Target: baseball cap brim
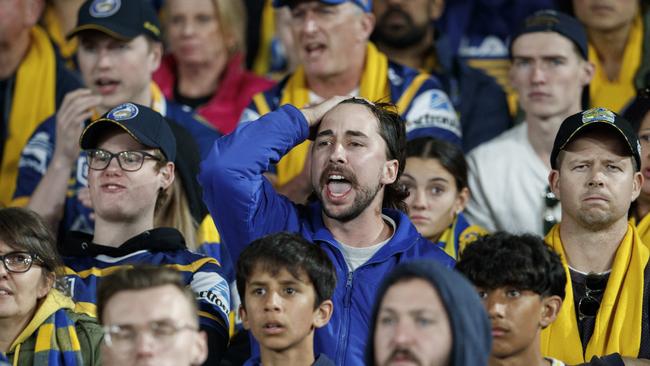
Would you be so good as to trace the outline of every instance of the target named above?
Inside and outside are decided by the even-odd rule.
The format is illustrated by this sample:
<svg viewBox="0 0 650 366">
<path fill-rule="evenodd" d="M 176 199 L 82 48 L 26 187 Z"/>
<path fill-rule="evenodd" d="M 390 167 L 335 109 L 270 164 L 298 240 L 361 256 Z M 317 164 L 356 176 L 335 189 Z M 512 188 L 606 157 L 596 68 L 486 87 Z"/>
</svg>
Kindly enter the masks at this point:
<svg viewBox="0 0 650 366">
<path fill-rule="evenodd" d="M 133 32 L 126 29 L 120 29 L 114 25 L 111 27 L 114 29 L 110 29 L 100 24 L 86 24 L 77 27 L 72 30 L 66 37 L 68 40 L 74 37 L 79 35 L 79 33 L 86 31 L 98 31 L 106 34 L 113 38 L 124 41 L 129 41 L 136 37 L 142 33 Z"/>
<path fill-rule="evenodd" d="M 116 127 L 122 130 L 131 136 L 134 140 L 143 145 L 149 147 L 156 148 L 157 144 L 148 137 L 139 133 L 139 131 L 130 129 L 129 127 L 117 121 L 106 118 L 101 118 L 92 122 L 83 130 L 79 141 L 81 149 L 91 149 L 96 148 L 101 137 L 105 135 L 104 133 L 107 129 Z"/>
</svg>

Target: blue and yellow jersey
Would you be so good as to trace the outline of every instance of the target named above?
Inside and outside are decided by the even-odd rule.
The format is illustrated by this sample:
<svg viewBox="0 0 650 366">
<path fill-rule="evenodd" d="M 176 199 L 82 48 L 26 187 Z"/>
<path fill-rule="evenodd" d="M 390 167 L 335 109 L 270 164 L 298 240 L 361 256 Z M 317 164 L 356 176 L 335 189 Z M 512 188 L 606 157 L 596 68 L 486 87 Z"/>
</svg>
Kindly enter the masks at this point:
<svg viewBox="0 0 650 366">
<path fill-rule="evenodd" d="M 470 244 L 481 236 L 488 234 L 488 231 L 482 227 L 477 225 L 470 225 L 462 213 L 459 213 L 451 226 L 444 231 L 436 244 L 446 252 L 450 256 L 457 260 L 458 260 L 460 254 L 468 244 Z"/>
<path fill-rule="evenodd" d="M 217 329 L 229 326 L 230 300 L 230 290 L 220 265 L 214 258 L 195 253 L 185 249 L 182 237 L 178 231 L 169 227 L 148 231 L 131 239 L 118 248 L 107 247 L 91 243 L 92 236 L 74 232 L 67 239 L 64 245 L 69 253 L 64 256 L 65 276 L 72 298 L 77 303 L 76 310 L 96 317 L 97 288 L 104 277 L 120 269 L 140 264 L 168 267 L 180 271 L 185 282 L 195 292 L 199 307 L 200 325 Z"/>
</svg>

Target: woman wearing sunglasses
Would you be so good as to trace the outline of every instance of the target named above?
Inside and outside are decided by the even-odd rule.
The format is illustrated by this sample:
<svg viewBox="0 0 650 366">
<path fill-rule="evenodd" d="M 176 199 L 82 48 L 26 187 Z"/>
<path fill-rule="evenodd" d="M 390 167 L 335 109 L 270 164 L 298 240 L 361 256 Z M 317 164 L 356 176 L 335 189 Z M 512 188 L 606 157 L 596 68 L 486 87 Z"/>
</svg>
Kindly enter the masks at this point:
<svg viewBox="0 0 650 366">
<path fill-rule="evenodd" d="M 4 354 L 12 365 L 37 365 L 42 366 L 63 365 L 68 366 L 99 365 L 99 344 L 102 338 L 101 327 L 90 317 L 73 312 L 74 302 L 60 290 L 63 267 L 56 248 L 54 238 L 37 214 L 27 210 L 18 208 L 2 208 L 0 212 L 0 354 Z"/>
</svg>

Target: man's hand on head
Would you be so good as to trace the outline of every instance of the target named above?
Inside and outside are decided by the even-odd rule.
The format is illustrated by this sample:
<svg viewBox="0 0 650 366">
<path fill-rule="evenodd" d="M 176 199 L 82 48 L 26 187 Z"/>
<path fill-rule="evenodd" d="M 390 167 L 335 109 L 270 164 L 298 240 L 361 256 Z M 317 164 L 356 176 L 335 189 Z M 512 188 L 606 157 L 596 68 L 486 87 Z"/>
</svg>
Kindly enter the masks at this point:
<svg viewBox="0 0 650 366">
<path fill-rule="evenodd" d="M 311 130 L 315 130 L 325 114 L 336 106 L 343 101 L 349 98 L 351 98 L 347 96 L 335 96 L 315 105 L 310 105 L 300 110 L 306 119 Z"/>
</svg>

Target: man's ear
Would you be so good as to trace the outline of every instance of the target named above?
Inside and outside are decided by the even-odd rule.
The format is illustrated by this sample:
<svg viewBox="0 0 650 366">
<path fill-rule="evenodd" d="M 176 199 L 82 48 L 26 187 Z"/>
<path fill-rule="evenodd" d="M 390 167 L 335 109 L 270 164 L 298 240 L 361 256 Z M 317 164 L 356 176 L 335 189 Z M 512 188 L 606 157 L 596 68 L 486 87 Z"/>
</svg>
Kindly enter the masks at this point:
<svg viewBox="0 0 650 366">
<path fill-rule="evenodd" d="M 161 187 L 163 190 L 168 188 L 174 181 L 175 177 L 175 167 L 174 163 L 170 162 L 167 162 L 165 166 L 161 167 L 160 172 L 161 178 L 162 176 L 162 187 Z"/>
<path fill-rule="evenodd" d="M 631 202 L 635 201 L 638 197 L 639 196 L 644 182 L 644 178 L 642 174 L 639 172 L 635 171 L 634 175 L 633 184 L 633 189 L 632 193 Z M 633 164 L 635 164 L 635 161 L 633 161 Z"/>
<path fill-rule="evenodd" d="M 333 312 L 333 302 L 330 300 L 324 300 L 314 311 L 314 317 L 313 324 L 315 328 L 320 328 L 326 325 L 329 321 Z"/>
<path fill-rule="evenodd" d="M 560 297 L 556 295 L 551 295 L 553 296 L 543 297 L 541 302 L 542 302 L 541 312 L 540 323 L 541 328 L 543 329 L 549 326 L 557 317 L 561 308 L 563 301 Z"/>
<path fill-rule="evenodd" d="M 399 162 L 395 159 L 386 161 L 384 166 L 380 183 L 384 185 L 389 185 L 393 183 L 397 180 L 397 176 L 399 167 Z"/>
<path fill-rule="evenodd" d="M 208 357 L 208 347 L 207 336 L 204 331 L 199 331 L 194 334 L 195 340 L 192 345 L 190 350 L 191 354 L 191 365 L 202 365 Z"/>
<path fill-rule="evenodd" d="M 375 25 L 375 17 L 373 13 L 370 12 L 361 14 L 360 27 L 360 32 L 357 36 L 361 40 L 365 42 L 369 40 L 371 34 L 374 29 Z"/>
<path fill-rule="evenodd" d="M 560 175 L 559 170 L 554 169 L 553 168 L 549 174 L 548 180 L 550 189 L 558 200 L 561 200 L 560 191 Z"/>
<path fill-rule="evenodd" d="M 244 329 L 249 330 L 250 330 L 250 326 L 247 313 L 243 305 L 240 305 L 238 309 L 240 318 L 241 318 Z"/>
<path fill-rule="evenodd" d="M 435 21 L 439 19 L 442 15 L 444 11 L 445 5 L 445 0 L 431 0 L 429 16 L 432 21 Z"/>
</svg>

